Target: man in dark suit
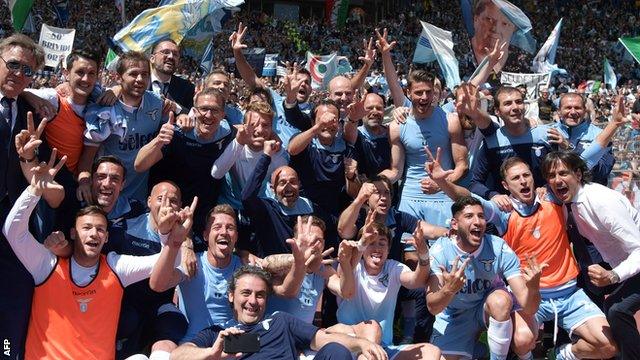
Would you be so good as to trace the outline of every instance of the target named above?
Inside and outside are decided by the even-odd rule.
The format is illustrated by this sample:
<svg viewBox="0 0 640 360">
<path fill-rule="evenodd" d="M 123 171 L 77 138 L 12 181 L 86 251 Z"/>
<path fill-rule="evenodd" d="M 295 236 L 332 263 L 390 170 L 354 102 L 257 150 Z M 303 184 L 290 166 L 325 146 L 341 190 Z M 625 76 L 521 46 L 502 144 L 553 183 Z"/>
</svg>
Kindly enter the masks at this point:
<svg viewBox="0 0 640 360">
<path fill-rule="evenodd" d="M 0 41 L 0 223 L 4 224 L 7 214 L 20 194 L 28 184 L 21 170 L 20 163 L 31 163 L 37 161 L 36 157 L 22 158 L 17 153 L 14 140 L 15 136 L 27 127 L 27 112 L 34 111 L 25 101 L 21 94 L 31 81 L 33 74 L 44 64 L 44 50 L 29 38 L 21 34 L 15 34 Z M 33 279 L 17 259 L 4 236 L 0 232 L 0 295 L 0 338 L 4 340 L 3 354 L 11 359 L 22 358 L 24 354 L 24 344 L 30 311 L 33 288 Z"/>
<path fill-rule="evenodd" d="M 176 104 L 175 113 L 187 114 L 192 107 L 195 88 L 192 83 L 174 74 L 179 65 L 181 55 L 179 46 L 172 39 L 165 39 L 158 42 L 153 46 L 150 58 L 151 68 L 151 79 L 150 90 L 171 100 Z"/>
</svg>

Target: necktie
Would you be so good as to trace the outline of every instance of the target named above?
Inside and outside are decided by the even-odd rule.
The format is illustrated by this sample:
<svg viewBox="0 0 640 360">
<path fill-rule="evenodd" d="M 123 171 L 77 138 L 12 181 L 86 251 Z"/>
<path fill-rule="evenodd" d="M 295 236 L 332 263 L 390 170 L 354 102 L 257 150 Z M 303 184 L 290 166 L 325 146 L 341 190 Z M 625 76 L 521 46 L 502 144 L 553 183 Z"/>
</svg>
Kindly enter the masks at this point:
<svg viewBox="0 0 640 360">
<path fill-rule="evenodd" d="M 0 141 L 4 146 L 4 151 L 7 151 L 11 142 L 11 135 L 12 113 L 12 106 L 14 99 L 6 97 L 3 97 L 0 101 L 0 105 L 2 106 L 2 110 L 0 116 Z"/>
<path fill-rule="evenodd" d="M 167 92 L 168 92 L 169 82 L 162 82 L 158 80 L 154 80 L 153 83 L 154 84 L 156 85 L 159 90 L 159 93 L 162 95 L 166 96 Z"/>
<path fill-rule="evenodd" d="M 568 215 L 567 218 L 567 230 L 569 239 L 573 246 L 574 255 L 580 267 L 583 269 L 594 263 L 593 262 L 592 259 L 587 248 L 587 244 L 588 240 L 586 239 L 579 233 L 574 216 L 572 212 L 571 203 L 567 203 L 565 206 Z"/>
</svg>

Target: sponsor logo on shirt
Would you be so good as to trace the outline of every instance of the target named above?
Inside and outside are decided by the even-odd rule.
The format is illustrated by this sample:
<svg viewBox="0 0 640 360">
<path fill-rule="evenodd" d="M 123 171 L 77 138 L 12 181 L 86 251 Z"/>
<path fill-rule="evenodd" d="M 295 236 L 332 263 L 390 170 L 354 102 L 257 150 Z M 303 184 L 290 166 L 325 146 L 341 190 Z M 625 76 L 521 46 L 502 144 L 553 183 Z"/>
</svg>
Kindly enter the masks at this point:
<svg viewBox="0 0 640 360">
<path fill-rule="evenodd" d="M 155 137 L 157 133 L 153 132 L 146 135 L 142 135 L 137 133 L 128 135 L 123 139 L 119 140 L 119 149 L 122 151 L 129 151 L 138 150 L 151 141 Z"/>
</svg>

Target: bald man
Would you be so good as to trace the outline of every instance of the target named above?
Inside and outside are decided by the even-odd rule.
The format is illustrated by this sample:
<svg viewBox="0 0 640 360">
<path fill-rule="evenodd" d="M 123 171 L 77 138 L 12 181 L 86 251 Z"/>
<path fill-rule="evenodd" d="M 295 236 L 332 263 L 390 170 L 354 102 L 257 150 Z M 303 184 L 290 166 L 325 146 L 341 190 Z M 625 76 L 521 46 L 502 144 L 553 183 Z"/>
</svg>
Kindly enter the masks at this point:
<svg viewBox="0 0 640 360">
<path fill-rule="evenodd" d="M 267 175 L 269 166 L 273 157 L 277 155 L 281 145 L 274 140 L 268 140 L 264 142 L 263 153 L 260 157 L 242 192 L 242 204 L 246 215 L 250 217 L 252 223 L 257 230 L 252 249 L 259 257 L 275 254 L 288 253 L 292 252 L 285 241 L 293 236 L 293 228 L 298 216 L 313 214 L 317 216 L 321 213 L 320 209 L 312 203 L 309 199 L 299 196 L 300 183 L 297 172 L 289 166 L 282 166 L 273 171 L 271 178 L 271 185 L 276 199 L 260 197 L 260 190 L 263 182 Z"/>
</svg>

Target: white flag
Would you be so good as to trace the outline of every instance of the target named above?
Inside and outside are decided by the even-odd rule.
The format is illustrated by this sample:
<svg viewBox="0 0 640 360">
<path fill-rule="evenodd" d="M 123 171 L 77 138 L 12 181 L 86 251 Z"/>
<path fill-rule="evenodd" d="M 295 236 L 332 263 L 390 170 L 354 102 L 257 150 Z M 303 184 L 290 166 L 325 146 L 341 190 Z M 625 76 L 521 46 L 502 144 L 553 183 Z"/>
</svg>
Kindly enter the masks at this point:
<svg viewBox="0 0 640 360">
<path fill-rule="evenodd" d="M 448 87 L 452 89 L 461 82 L 459 74 L 459 66 L 453 50 L 452 33 L 425 22 L 421 20 L 422 32 L 419 38 L 413 58 L 413 62 L 418 63 L 428 63 L 437 60 L 439 64 Z"/>
<path fill-rule="evenodd" d="M 558 22 L 545 42 L 533 60 L 532 71 L 536 73 L 551 73 L 555 72 L 566 73 L 566 70 L 558 68 L 555 62 L 555 58 L 557 50 L 563 18 L 561 18 Z"/>
</svg>

